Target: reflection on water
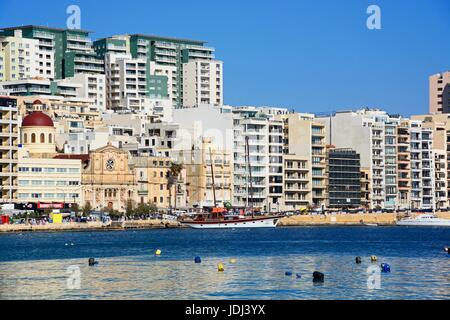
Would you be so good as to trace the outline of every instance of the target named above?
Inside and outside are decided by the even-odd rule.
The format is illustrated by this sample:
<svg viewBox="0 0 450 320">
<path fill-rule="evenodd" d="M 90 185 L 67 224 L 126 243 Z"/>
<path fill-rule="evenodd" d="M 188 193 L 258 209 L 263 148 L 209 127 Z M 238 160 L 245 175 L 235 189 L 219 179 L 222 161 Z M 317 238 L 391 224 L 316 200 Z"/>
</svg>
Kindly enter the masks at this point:
<svg viewBox="0 0 450 320">
<path fill-rule="evenodd" d="M 371 264 L 367 256 L 361 265 L 353 264 L 354 256 L 305 256 L 291 255 L 283 257 L 247 257 L 239 259 L 233 264 L 229 263 L 230 257 L 218 257 L 203 258 L 202 264 L 195 264 L 193 260 L 162 260 L 153 256 L 140 256 L 109 258 L 100 259 L 100 264 L 95 267 L 88 267 L 86 259 L 45 260 L 41 261 L 7 262 L 0 264 L 0 298 L 5 299 L 450 299 L 449 260 L 445 259 L 436 260 L 380 257 L 391 263 L 392 273 L 381 275 L 381 290 L 368 290 L 366 269 Z M 68 290 L 66 283 L 68 276 L 65 269 L 72 265 L 79 265 L 81 272 L 81 288 L 77 290 Z M 325 284 L 315 286 L 312 281 L 312 273 L 315 269 L 325 273 Z M 225 265 L 225 272 L 218 273 L 216 267 L 221 260 Z M 285 271 L 292 271 L 295 276 L 289 277 L 284 275 Z M 303 278 L 297 279 L 294 273 L 300 273 Z"/>
<path fill-rule="evenodd" d="M 102 232 L 29 233 L 0 235 L 0 298 L 5 299 L 450 299 L 450 256 L 442 251 L 443 247 L 450 245 L 450 231 L 444 228 L 401 228 L 327 227 L 323 228 L 285 228 L 250 230 L 193 230 L 187 229 Z M 381 290 L 371 290 L 367 288 L 367 269 L 371 264 L 369 259 L 370 255 L 378 255 L 377 266 L 384 261 L 391 265 L 391 274 L 381 274 Z M 79 266 L 81 277 L 80 290 L 67 289 L 67 267 Z M 312 284 L 312 273 L 317 270 L 325 273 L 325 283 L 317 285 Z M 88 267 L 88 257 L 95 257 L 100 263 L 94 267 Z M 225 273 L 216 272 L 219 261 L 225 264 Z M 355 256 L 363 256 L 363 264 L 355 264 Z M 202 264 L 195 264 L 193 258 L 198 255 L 202 258 Z M 154 254 L 156 249 L 162 249 L 162 256 L 157 258 Z M 285 276 L 286 271 L 294 272 L 292 277 Z M 230 258 L 236 258 L 236 263 L 230 264 Z M 295 273 L 302 274 L 301 280 L 296 278 Z"/>
</svg>

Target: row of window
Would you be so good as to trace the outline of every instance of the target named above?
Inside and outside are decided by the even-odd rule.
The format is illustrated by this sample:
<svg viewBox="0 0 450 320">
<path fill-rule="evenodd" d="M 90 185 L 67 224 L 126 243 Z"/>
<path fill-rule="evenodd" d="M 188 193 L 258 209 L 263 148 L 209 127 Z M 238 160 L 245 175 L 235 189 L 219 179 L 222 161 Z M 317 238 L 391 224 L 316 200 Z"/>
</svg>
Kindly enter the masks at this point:
<svg viewBox="0 0 450 320">
<path fill-rule="evenodd" d="M 43 185 L 48 186 L 76 186 L 80 185 L 80 181 L 65 181 L 45 180 L 19 180 L 18 183 L 21 186 L 29 186 L 27 185 L 39 186 Z"/>
<path fill-rule="evenodd" d="M 40 134 L 40 140 L 39 138 L 40 143 L 46 143 L 45 134 L 43 133 Z M 32 133 L 31 136 L 31 143 L 36 143 L 36 139 L 37 137 L 35 133 Z M 53 143 L 53 138 L 51 132 L 48 136 L 47 143 Z M 25 144 L 28 143 L 28 134 L 24 134 L 23 137 L 24 141 L 23 141 Z"/>
<path fill-rule="evenodd" d="M 19 193 L 18 196 L 19 199 L 26 199 L 30 198 L 37 199 L 43 198 L 50 199 L 62 199 L 66 198 L 69 202 L 69 199 L 74 198 L 79 198 L 79 194 L 77 193 L 69 193 L 67 194 L 61 193 Z"/>
<path fill-rule="evenodd" d="M 48 173 L 79 173 L 81 169 L 77 168 L 51 168 L 31 167 L 19 167 L 18 171 L 21 172 L 28 172 L 39 173 L 43 172 Z"/>
</svg>

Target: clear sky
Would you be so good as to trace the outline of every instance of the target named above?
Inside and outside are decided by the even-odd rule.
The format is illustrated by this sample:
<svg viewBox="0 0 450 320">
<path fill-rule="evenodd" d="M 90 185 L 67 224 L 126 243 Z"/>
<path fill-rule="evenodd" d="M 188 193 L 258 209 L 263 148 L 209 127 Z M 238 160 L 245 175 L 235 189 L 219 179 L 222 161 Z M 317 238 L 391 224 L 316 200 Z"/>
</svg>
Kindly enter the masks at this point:
<svg viewBox="0 0 450 320">
<path fill-rule="evenodd" d="M 224 62 L 225 103 L 232 105 L 266 105 L 292 108 L 301 112 L 327 112 L 364 106 L 384 108 L 391 113 L 398 113 L 406 115 L 428 112 L 428 76 L 450 69 L 450 0 L 342 0 L 242 1 L 230 0 L 217 1 L 191 0 L 151 1 L 53 0 L 28 1 L 2 0 L 0 4 L 0 27 L 34 24 L 65 28 L 67 18 L 66 9 L 69 4 L 78 4 L 81 9 L 81 28 L 94 31 L 93 39 L 116 34 L 135 33 L 149 34 L 205 40 L 216 49 L 216 57 Z M 381 8 L 381 30 L 369 30 L 366 26 L 367 16 L 366 9 L 373 3 Z"/>
</svg>

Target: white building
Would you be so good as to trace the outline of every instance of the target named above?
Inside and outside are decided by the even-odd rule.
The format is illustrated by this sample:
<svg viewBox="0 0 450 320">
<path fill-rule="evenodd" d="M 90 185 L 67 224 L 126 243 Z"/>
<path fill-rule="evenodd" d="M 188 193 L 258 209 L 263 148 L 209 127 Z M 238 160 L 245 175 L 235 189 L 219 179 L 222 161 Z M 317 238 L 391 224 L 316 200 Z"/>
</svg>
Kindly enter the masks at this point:
<svg viewBox="0 0 450 320">
<path fill-rule="evenodd" d="M 223 62 L 218 60 L 193 60 L 183 64 L 183 106 L 191 107 L 201 104 L 210 104 L 218 106 L 223 105 Z"/>
<path fill-rule="evenodd" d="M 107 109 L 118 110 L 140 110 L 144 109 L 148 99 L 147 92 L 147 61 L 144 59 L 134 59 L 128 54 L 122 54 L 108 53 L 105 57 L 106 90 L 107 94 L 106 103 Z"/>
<path fill-rule="evenodd" d="M 90 74 L 78 73 L 73 77 L 67 78 L 63 81 L 59 81 L 58 83 L 67 83 L 67 82 L 80 85 L 77 91 L 78 97 L 92 100 L 93 105 L 101 112 L 106 110 L 106 79 L 105 75 L 101 74 Z"/>
<path fill-rule="evenodd" d="M 39 45 L 39 41 L 35 39 L 22 38 L 22 30 L 15 30 L 13 36 L 0 37 L 0 81 L 4 81 L 26 79 L 36 77 L 40 77 L 48 79 L 54 79 L 54 52 L 51 50 L 43 50 Z"/>
<path fill-rule="evenodd" d="M 261 108 L 253 107 L 234 107 L 233 112 L 234 140 L 233 152 L 234 154 L 234 190 L 233 205 L 240 207 L 250 207 L 257 208 L 268 211 L 277 211 L 283 200 L 283 157 L 282 153 L 283 147 L 282 121 L 274 120 L 272 115 L 262 112 Z M 247 161 L 247 156 L 246 139 L 248 139 L 248 150 L 249 158 Z M 248 170 L 251 166 L 251 172 Z M 252 178 L 250 181 L 250 172 Z"/>
</svg>

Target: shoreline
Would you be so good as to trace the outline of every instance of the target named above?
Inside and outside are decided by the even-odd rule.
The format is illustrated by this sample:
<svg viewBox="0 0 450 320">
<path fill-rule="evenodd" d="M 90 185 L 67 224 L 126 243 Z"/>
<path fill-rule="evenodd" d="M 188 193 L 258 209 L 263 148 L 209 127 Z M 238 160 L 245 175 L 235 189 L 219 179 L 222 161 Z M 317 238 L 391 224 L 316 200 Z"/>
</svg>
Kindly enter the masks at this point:
<svg viewBox="0 0 450 320">
<path fill-rule="evenodd" d="M 84 232 L 89 231 L 113 231 L 136 230 L 187 228 L 177 221 L 153 219 L 151 220 L 130 220 L 122 222 L 111 221 L 107 223 L 96 222 L 76 223 L 48 224 L 47 225 L 5 224 L 0 225 L 0 234 L 32 232 L 53 232 L 76 231 Z M 337 226 L 341 227 L 352 226 L 371 227 L 371 225 L 382 226 L 396 226 L 396 222 L 399 217 L 396 213 L 387 213 L 383 214 L 353 214 L 319 215 L 296 216 L 281 218 L 278 227 L 322 227 Z M 437 213 L 437 217 L 450 219 L 450 212 Z"/>
</svg>

